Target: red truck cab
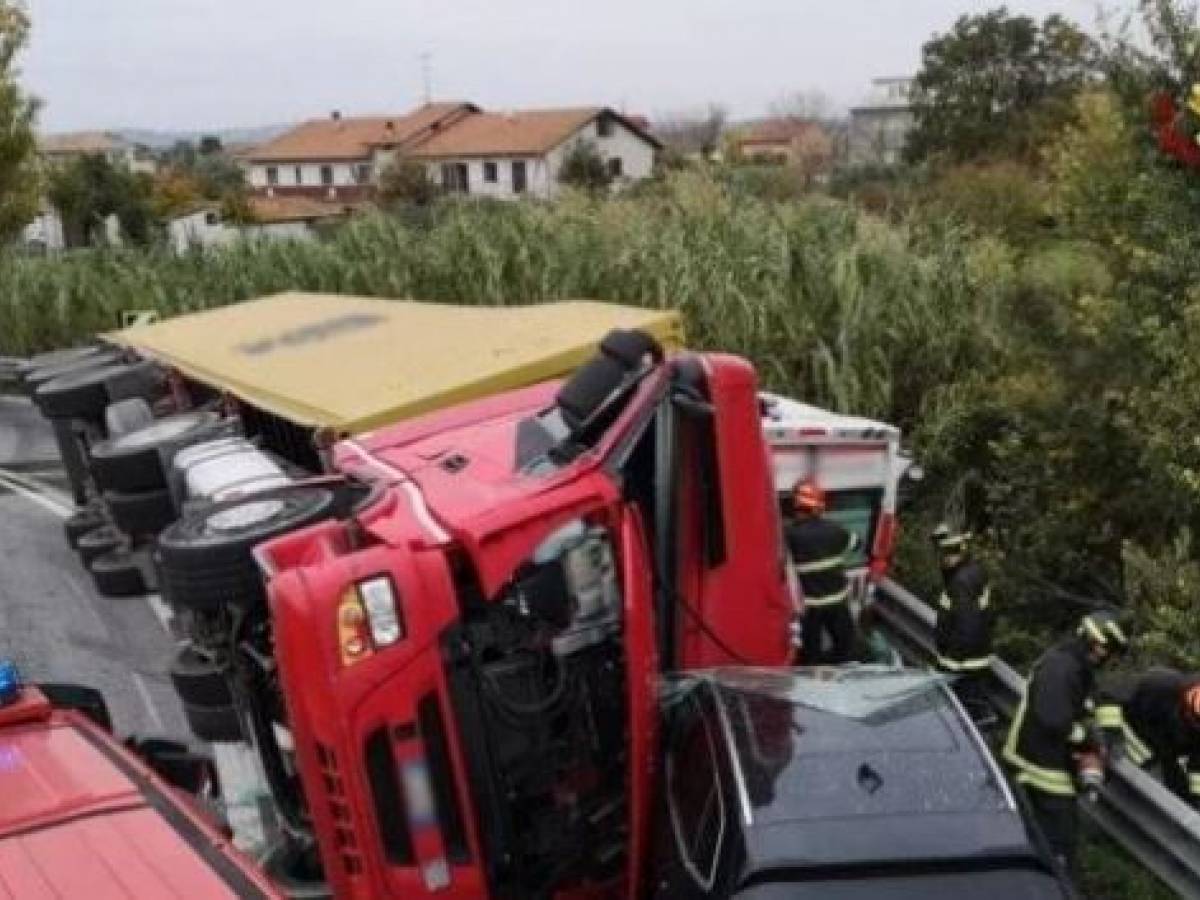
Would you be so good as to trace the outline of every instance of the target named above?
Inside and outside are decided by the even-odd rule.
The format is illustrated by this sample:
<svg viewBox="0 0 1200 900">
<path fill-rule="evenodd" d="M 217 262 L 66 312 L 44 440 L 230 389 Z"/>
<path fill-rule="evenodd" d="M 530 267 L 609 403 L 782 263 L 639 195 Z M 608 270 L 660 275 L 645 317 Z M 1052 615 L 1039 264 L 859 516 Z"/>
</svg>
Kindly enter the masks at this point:
<svg viewBox="0 0 1200 900">
<path fill-rule="evenodd" d="M 162 780 L 122 744 L 80 712 L 55 708 L 36 687 L 25 687 L 18 701 L 0 708 L 0 897 L 27 900 L 73 897 L 186 897 L 206 900 L 280 897 L 273 887 L 213 824 L 200 815 L 191 800 Z"/>
<path fill-rule="evenodd" d="M 571 379 L 480 400 L 345 441 L 335 449 L 338 470 L 376 485 L 375 497 L 349 518 L 327 520 L 261 544 L 255 554 L 267 578 L 273 645 L 286 712 L 289 747 L 326 878 L 336 897 L 577 897 L 635 895 L 642 889 L 658 756 L 658 677 L 666 671 L 731 664 L 778 665 L 790 662 L 789 623 L 794 611 L 782 563 L 778 518 L 752 367 L 736 357 L 685 353 L 668 358 L 624 332 L 606 339 L 600 355 Z"/>
</svg>

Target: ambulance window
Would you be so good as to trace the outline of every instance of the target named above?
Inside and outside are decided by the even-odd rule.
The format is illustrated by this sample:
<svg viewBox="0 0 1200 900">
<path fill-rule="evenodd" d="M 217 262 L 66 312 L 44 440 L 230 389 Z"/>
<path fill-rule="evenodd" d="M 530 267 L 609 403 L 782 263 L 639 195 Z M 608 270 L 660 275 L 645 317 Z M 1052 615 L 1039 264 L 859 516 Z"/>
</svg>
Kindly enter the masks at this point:
<svg viewBox="0 0 1200 900">
<path fill-rule="evenodd" d="M 873 543 L 882 501 L 882 491 L 878 489 L 859 489 L 855 490 L 832 491 L 827 494 L 827 508 L 826 517 L 839 524 L 848 531 L 859 537 L 859 548 L 847 560 L 847 565 L 851 567 L 867 565 Z"/>
</svg>

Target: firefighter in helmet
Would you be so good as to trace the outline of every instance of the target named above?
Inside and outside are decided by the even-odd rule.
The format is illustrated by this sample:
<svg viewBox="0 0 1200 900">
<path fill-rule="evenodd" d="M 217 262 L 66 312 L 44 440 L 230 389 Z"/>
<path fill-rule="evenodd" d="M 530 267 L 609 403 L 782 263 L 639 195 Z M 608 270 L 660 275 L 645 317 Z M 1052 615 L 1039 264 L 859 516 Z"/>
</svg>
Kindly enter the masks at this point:
<svg viewBox="0 0 1200 900">
<path fill-rule="evenodd" d="M 956 676 L 956 687 L 962 700 L 974 714 L 976 704 L 987 704 L 979 681 L 982 674 L 990 669 L 992 646 L 993 612 L 991 607 L 989 578 L 981 564 L 970 553 L 970 534 L 941 523 L 930 535 L 938 555 L 944 588 L 939 598 L 936 613 L 935 640 L 938 666 L 941 671 Z"/>
<path fill-rule="evenodd" d="M 845 572 L 846 556 L 858 548 L 858 538 L 837 524 L 823 517 L 826 505 L 824 492 L 815 482 L 805 480 L 797 483 L 792 496 L 794 516 L 785 533 L 787 545 L 801 586 L 805 604 L 802 625 L 802 654 L 805 665 L 838 664 L 849 661 L 854 649 L 855 629 L 848 603 L 849 587 Z M 826 635 L 831 643 L 828 651 L 823 647 Z"/>
<path fill-rule="evenodd" d="M 1131 762 L 1142 768 L 1156 767 L 1161 771 L 1164 784 L 1185 802 L 1200 807 L 1200 674 L 1179 672 L 1168 668 L 1155 668 L 1138 677 L 1124 699 L 1098 703 L 1096 714 L 1097 722 L 1115 738 L 1115 742 Z"/>
<path fill-rule="evenodd" d="M 1075 634 L 1052 647 L 1035 663 L 1003 749 L 1004 759 L 1013 767 L 1016 780 L 1023 787 L 1052 852 L 1069 872 L 1074 868 L 1078 831 L 1077 787 L 1091 790 L 1103 779 L 1103 741 L 1090 720 L 1091 693 L 1096 670 L 1128 647 L 1128 640 L 1114 613 L 1100 610 L 1084 616 Z"/>
</svg>

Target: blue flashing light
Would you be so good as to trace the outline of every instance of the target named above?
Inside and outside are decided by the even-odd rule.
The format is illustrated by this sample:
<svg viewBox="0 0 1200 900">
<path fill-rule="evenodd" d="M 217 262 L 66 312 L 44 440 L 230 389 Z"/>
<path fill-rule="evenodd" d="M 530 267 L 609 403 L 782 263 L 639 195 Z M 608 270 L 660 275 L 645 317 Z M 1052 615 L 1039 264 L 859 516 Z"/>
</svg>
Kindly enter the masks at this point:
<svg viewBox="0 0 1200 900">
<path fill-rule="evenodd" d="M 0 659 L 0 707 L 7 706 L 15 702 L 20 698 L 22 686 L 21 677 L 15 662 L 5 659 Z"/>
</svg>

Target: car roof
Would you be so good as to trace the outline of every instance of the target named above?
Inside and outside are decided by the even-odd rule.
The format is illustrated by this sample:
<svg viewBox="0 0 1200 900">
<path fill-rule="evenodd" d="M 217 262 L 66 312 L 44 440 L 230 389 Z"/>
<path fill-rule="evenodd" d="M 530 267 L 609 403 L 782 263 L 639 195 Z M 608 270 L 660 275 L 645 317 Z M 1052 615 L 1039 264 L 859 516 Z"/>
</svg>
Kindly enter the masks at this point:
<svg viewBox="0 0 1200 900">
<path fill-rule="evenodd" d="M 942 679 L 930 678 L 928 690 L 911 691 L 898 701 L 837 708 L 845 699 L 827 705 L 830 689 L 825 685 L 807 702 L 802 697 L 807 684 L 801 679 L 793 697 L 717 684 L 715 692 L 734 770 L 733 777 L 741 802 L 750 867 L 782 865 L 819 866 L 828 864 L 1034 855 L 1026 827 L 1002 775 Z"/>
</svg>

